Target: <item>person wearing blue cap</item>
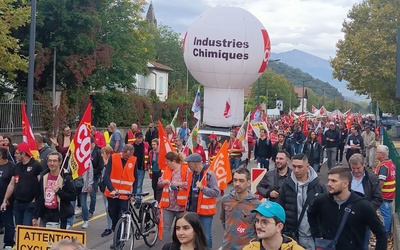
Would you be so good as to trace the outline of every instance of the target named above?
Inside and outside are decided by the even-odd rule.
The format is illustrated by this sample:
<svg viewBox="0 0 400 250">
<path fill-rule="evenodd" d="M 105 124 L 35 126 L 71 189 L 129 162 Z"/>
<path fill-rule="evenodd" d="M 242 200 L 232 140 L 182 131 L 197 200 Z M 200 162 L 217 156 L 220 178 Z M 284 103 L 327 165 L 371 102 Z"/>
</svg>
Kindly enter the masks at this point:
<svg viewBox="0 0 400 250">
<path fill-rule="evenodd" d="M 283 234 L 282 233 L 286 219 L 286 215 L 284 210 L 282 206 L 275 202 L 270 201 L 266 201 L 260 205 L 255 209 L 250 212 L 256 213 L 255 220 L 255 226 L 258 239 L 251 240 L 249 244 L 242 249 L 245 250 L 254 250 L 258 249 L 263 250 L 269 249 L 292 250 L 304 250 L 295 240 Z"/>
</svg>

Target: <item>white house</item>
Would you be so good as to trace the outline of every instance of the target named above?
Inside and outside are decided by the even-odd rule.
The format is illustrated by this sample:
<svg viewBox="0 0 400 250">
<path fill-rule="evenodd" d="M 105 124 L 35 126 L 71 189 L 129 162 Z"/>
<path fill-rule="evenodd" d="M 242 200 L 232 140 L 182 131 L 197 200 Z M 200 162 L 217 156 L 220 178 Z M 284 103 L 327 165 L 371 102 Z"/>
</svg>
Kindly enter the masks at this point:
<svg viewBox="0 0 400 250">
<path fill-rule="evenodd" d="M 307 101 L 308 97 L 307 92 L 307 88 L 304 88 L 304 92 L 303 93 L 303 88 L 299 87 L 295 87 L 294 90 L 297 94 L 299 99 L 300 99 L 300 103 L 299 107 L 298 107 L 293 111 L 297 114 L 302 112 L 306 112 L 307 110 Z"/>
<path fill-rule="evenodd" d="M 149 61 L 147 64 L 150 73 L 145 76 L 137 74 L 136 77 L 136 83 L 132 83 L 136 87 L 138 95 L 147 95 L 149 90 L 155 90 L 156 94 L 161 101 L 165 101 L 168 97 L 168 75 L 173 69 L 160 63 L 152 61 Z"/>
</svg>

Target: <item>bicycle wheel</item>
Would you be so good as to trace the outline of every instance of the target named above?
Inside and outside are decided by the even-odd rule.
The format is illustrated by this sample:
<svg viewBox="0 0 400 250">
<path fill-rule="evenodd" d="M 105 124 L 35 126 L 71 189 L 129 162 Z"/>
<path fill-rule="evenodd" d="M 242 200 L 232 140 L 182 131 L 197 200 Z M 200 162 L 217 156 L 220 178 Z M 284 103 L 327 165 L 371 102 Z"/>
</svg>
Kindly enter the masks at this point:
<svg viewBox="0 0 400 250">
<path fill-rule="evenodd" d="M 154 246 L 157 241 L 158 235 L 158 224 L 155 223 L 155 219 L 152 210 L 151 212 L 151 208 L 147 207 L 147 208 L 143 210 L 143 214 L 141 223 L 140 227 L 142 236 L 143 236 L 144 241 L 147 246 L 150 247 Z"/>
<path fill-rule="evenodd" d="M 129 214 L 126 215 L 120 218 L 116 225 L 114 232 L 113 243 L 114 249 L 121 250 L 133 250 L 134 244 L 134 227 L 132 221 L 128 219 Z"/>
</svg>

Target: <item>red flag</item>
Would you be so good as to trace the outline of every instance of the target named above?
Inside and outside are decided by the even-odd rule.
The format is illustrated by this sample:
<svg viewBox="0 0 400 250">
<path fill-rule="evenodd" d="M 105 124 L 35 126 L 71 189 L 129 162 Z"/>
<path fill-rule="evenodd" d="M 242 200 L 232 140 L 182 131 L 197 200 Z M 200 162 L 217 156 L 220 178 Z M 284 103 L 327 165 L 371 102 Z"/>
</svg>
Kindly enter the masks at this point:
<svg viewBox="0 0 400 250">
<path fill-rule="evenodd" d="M 250 122 L 261 122 L 262 120 L 262 111 L 261 106 L 258 106 L 251 114 L 250 118 Z"/>
<path fill-rule="evenodd" d="M 304 117 L 303 128 L 303 134 L 307 137 L 308 136 L 308 132 L 307 119 L 308 118 Z"/>
<path fill-rule="evenodd" d="M 89 170 L 91 163 L 91 144 L 90 139 L 91 133 L 91 112 L 92 106 L 90 102 L 87 107 L 76 131 L 73 139 L 70 145 L 69 149 L 71 153 L 70 162 L 70 166 L 72 178 L 75 179 L 82 175 Z"/>
<path fill-rule="evenodd" d="M 229 118 L 231 115 L 231 110 L 230 97 L 226 102 L 224 113 L 224 116 L 225 118 Z"/>
<path fill-rule="evenodd" d="M 232 175 L 230 167 L 229 159 L 228 154 L 228 146 L 227 141 L 224 141 L 224 142 L 221 148 L 214 159 L 211 163 L 209 169 L 214 172 L 218 182 L 219 190 L 224 190 L 232 179 Z"/>
<path fill-rule="evenodd" d="M 35 139 L 26 113 L 25 107 L 25 103 L 23 101 L 22 103 L 21 111 L 22 117 L 22 130 L 23 142 L 27 143 L 31 152 L 33 155 L 34 159 L 40 162 L 40 156 Z"/>
<path fill-rule="evenodd" d="M 317 110 L 312 104 L 312 113 L 314 114 Z"/>
<path fill-rule="evenodd" d="M 165 156 L 168 152 L 172 151 L 173 148 L 169 141 L 167 136 L 163 128 L 161 121 L 158 121 L 158 125 L 159 145 L 159 159 L 158 157 L 159 165 L 159 169 L 164 171 L 167 166 L 166 164 L 166 160 Z"/>
</svg>

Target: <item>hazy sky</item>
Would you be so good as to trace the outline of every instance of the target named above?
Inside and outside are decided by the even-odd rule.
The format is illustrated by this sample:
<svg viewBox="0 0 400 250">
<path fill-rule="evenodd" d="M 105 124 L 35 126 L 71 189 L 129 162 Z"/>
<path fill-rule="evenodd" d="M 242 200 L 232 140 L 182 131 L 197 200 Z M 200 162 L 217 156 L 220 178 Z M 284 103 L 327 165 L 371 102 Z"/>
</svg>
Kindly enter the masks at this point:
<svg viewBox="0 0 400 250">
<path fill-rule="evenodd" d="M 255 0 L 152 0 L 158 24 L 162 24 L 170 27 L 176 32 L 184 34 L 192 22 L 202 13 L 208 9 L 219 5 L 224 6 L 232 6 L 241 7 L 249 11 L 261 21 L 268 32 L 271 40 L 271 52 L 278 53 L 298 49 L 323 58 L 328 59 L 335 56 L 336 42 L 344 36 L 341 31 L 342 23 L 346 18 L 347 14 L 354 4 L 362 2 L 359 0 Z"/>
</svg>

